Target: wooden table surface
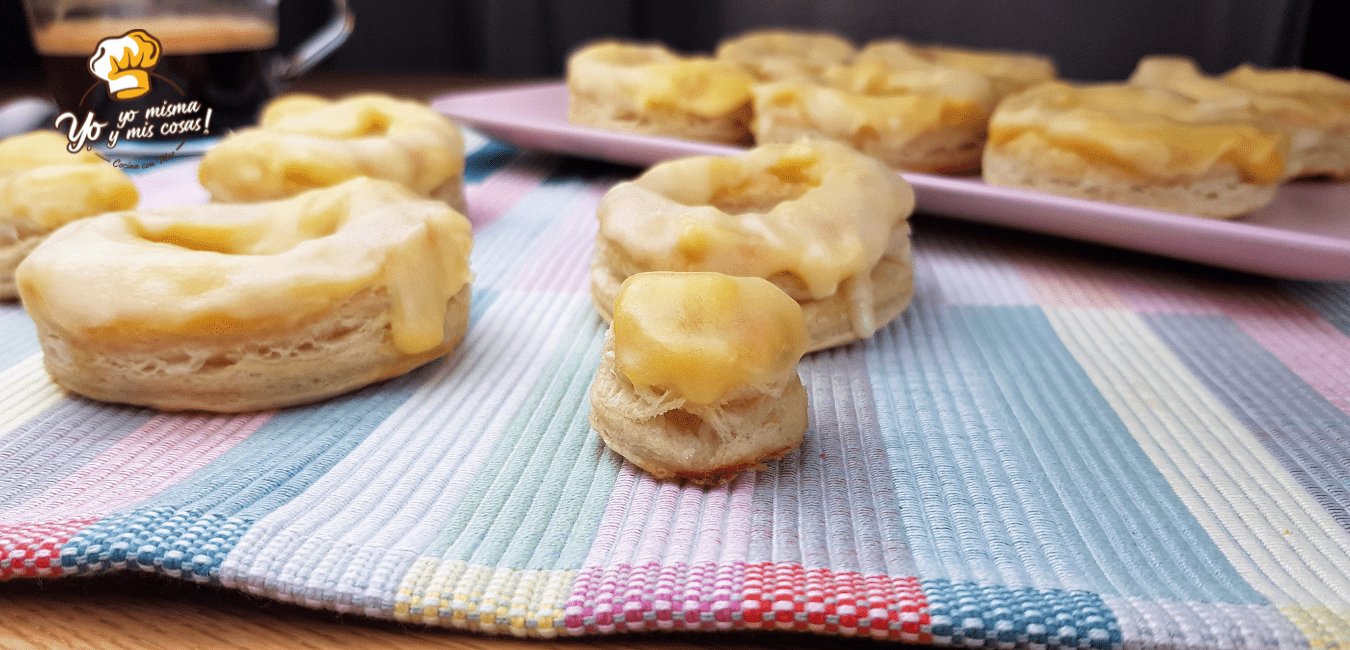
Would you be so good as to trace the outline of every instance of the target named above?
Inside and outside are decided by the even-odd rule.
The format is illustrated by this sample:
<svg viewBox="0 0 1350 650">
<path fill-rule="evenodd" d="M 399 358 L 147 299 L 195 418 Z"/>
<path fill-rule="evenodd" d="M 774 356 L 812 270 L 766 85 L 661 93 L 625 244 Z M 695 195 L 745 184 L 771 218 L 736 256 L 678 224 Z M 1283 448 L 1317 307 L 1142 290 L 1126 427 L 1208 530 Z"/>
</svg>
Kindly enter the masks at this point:
<svg viewBox="0 0 1350 650">
<path fill-rule="evenodd" d="M 440 628 L 430 628 L 305 608 L 218 587 L 198 585 L 151 574 L 129 573 L 44 580 L 16 579 L 0 583 L 0 650 L 73 648 L 95 650 L 148 649 L 180 650 L 197 648 L 302 650 L 358 648 L 417 649 L 532 650 L 593 648 L 611 650 L 705 650 L 897 648 L 897 644 L 795 633 L 687 633 L 624 635 L 550 641 L 494 637 Z M 369 89 L 424 100 L 452 91 L 505 83 L 512 81 L 461 75 L 398 75 L 320 71 L 293 84 L 292 90 L 335 96 Z M 41 92 L 39 79 L 25 79 L 0 87 L 0 100 Z"/>
<path fill-rule="evenodd" d="M 492 637 L 447 629 L 423 627 L 305 608 L 218 587 L 203 586 L 151 574 L 130 573 L 45 580 L 16 579 L 0 583 L 0 650 L 29 650 L 66 648 L 96 650 L 186 649 L 297 650 L 372 648 L 399 650 L 449 649 L 464 650 L 754 650 L 766 648 L 841 650 L 847 648 L 898 648 L 897 644 L 792 633 L 688 633 L 616 635 L 611 637 L 550 640 Z"/>
</svg>

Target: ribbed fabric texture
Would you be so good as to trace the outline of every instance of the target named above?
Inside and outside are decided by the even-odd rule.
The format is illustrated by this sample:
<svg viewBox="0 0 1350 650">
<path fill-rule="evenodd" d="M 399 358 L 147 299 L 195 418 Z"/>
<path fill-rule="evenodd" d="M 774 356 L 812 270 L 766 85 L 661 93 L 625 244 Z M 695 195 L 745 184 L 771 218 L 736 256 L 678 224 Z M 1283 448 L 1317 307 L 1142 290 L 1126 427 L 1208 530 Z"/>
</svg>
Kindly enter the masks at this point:
<svg viewBox="0 0 1350 650">
<path fill-rule="evenodd" d="M 1143 648 L 1348 647 L 1350 639 L 1350 283 L 1302 283 L 1264 279 L 952 221 L 915 217 L 916 294 L 912 307 L 868 341 L 808 355 L 798 368 L 811 402 L 804 444 L 784 458 L 714 488 L 653 479 L 607 449 L 588 426 L 588 393 L 606 327 L 589 301 L 588 276 L 597 201 L 631 169 L 523 151 L 469 132 L 466 189 L 475 230 L 473 303 L 469 333 L 454 353 L 406 375 L 320 404 L 238 417 L 164 413 L 67 396 L 47 380 L 32 324 L 18 304 L 0 305 L 0 578 L 22 579 L 135 569 L 221 585 L 316 608 L 500 634 L 547 637 L 653 630 L 788 630 L 972 647 Z M 148 205 L 203 201 L 191 162 L 138 175 Z"/>
</svg>

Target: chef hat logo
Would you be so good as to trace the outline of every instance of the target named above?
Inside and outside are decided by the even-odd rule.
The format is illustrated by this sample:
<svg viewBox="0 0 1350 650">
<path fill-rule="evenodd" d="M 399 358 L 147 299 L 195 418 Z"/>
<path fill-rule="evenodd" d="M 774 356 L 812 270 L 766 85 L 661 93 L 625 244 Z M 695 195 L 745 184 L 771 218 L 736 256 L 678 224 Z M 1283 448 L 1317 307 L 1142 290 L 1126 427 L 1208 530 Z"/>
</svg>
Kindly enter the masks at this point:
<svg viewBox="0 0 1350 650">
<path fill-rule="evenodd" d="M 106 38 L 99 42 L 89 60 L 89 70 L 96 77 L 108 83 L 109 94 L 115 99 L 122 100 L 133 99 L 150 91 L 150 72 L 158 62 L 162 49 L 160 41 L 147 32 L 139 29 L 130 31 L 118 37 Z"/>
</svg>

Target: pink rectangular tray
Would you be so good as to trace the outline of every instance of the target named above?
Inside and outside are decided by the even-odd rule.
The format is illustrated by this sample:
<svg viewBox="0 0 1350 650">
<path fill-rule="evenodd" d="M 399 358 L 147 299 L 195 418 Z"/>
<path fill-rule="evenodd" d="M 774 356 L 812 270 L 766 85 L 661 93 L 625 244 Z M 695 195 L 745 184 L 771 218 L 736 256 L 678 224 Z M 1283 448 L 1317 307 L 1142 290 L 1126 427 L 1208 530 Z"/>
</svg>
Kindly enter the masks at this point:
<svg viewBox="0 0 1350 650">
<path fill-rule="evenodd" d="M 1294 183 L 1285 186 L 1271 205 L 1238 219 L 1218 220 L 988 185 L 977 179 L 905 172 L 900 174 L 914 187 L 919 210 L 928 213 L 1071 238 L 1259 274 L 1303 280 L 1350 280 L 1350 183 Z M 553 82 L 450 94 L 436 98 L 431 104 L 441 112 L 492 137 L 523 147 L 641 166 L 683 156 L 738 153 L 737 147 L 576 126 L 566 121 L 567 91 L 563 82 Z"/>
</svg>

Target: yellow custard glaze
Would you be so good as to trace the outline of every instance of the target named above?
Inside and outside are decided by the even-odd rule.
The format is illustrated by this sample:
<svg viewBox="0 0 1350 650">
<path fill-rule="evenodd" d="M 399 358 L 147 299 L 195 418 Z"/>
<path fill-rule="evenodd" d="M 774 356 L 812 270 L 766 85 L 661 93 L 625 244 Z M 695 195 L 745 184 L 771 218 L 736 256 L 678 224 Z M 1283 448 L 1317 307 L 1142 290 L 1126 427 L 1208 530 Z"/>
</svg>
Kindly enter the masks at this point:
<svg viewBox="0 0 1350 650">
<path fill-rule="evenodd" d="M 808 336 L 799 305 L 771 283 L 760 278 L 735 277 L 717 273 L 652 272 L 633 275 L 625 281 L 615 301 L 613 329 L 616 366 L 633 384 L 671 391 L 695 404 L 715 404 L 739 387 L 769 385 L 789 377 L 807 348 Z"/>
<path fill-rule="evenodd" d="M 749 102 L 753 78 L 734 64 L 705 57 L 681 56 L 659 45 L 610 42 L 595 43 L 579 51 L 569 59 L 568 80 L 583 92 L 605 92 L 598 88 L 588 88 L 587 84 L 598 83 L 617 90 L 637 108 L 674 110 L 708 118 L 720 117 L 734 112 Z"/>
<path fill-rule="evenodd" d="M 0 140 L 0 223 L 9 220 L 27 220 L 46 230 L 53 230 L 71 221 L 105 212 L 128 209 L 135 206 L 139 199 L 138 191 L 128 175 L 87 149 L 74 154 L 67 151 L 68 138 L 54 131 L 35 131 L 29 133 Z"/>
<path fill-rule="evenodd" d="M 948 106 L 969 106 L 979 108 L 986 112 L 992 108 L 994 98 L 989 80 L 980 74 L 955 68 L 926 64 L 909 68 L 894 68 L 882 62 L 874 61 L 830 68 L 822 76 L 829 86 L 872 98 L 888 98 L 917 96 L 940 100 Z"/>
<path fill-rule="evenodd" d="M 26 303 L 43 310 L 52 322 L 94 338 L 128 340 L 165 334 L 226 336 L 250 331 L 283 329 L 340 303 L 357 290 L 385 288 L 392 304 L 391 322 L 394 345 L 401 351 L 414 354 L 440 344 L 447 301 L 471 281 L 468 260 L 473 238 L 468 220 L 441 202 L 424 199 L 397 184 L 363 178 L 281 201 L 250 204 L 211 204 L 114 213 L 76 223 L 55 233 L 18 268 L 16 279 Z"/>
<path fill-rule="evenodd" d="M 1269 120 L 1292 127 L 1346 125 L 1350 120 L 1350 83 L 1316 71 L 1287 69 L 1275 70 L 1262 70 L 1243 65 L 1220 77 L 1207 76 L 1190 58 L 1175 56 L 1154 56 L 1141 59 L 1129 80 L 1131 84 L 1167 88 L 1201 102 L 1200 111 L 1220 116 L 1234 116 L 1258 120 Z"/>
<path fill-rule="evenodd" d="M 1299 69 L 1262 69 L 1244 64 L 1223 75 L 1224 81 L 1258 92 L 1284 95 L 1312 97 L 1321 96 L 1330 101 L 1335 101 L 1343 107 L 1350 107 L 1350 81 L 1320 71 Z"/>
<path fill-rule="evenodd" d="M 887 248 L 892 229 L 914 210 L 913 190 L 888 167 L 841 144 L 823 140 L 805 140 L 796 143 L 764 145 L 736 157 L 700 156 L 658 164 L 634 181 L 619 184 L 604 196 L 597 210 L 601 236 L 618 244 L 640 270 L 713 271 L 734 275 L 770 278 L 779 273 L 792 274 L 803 286 L 810 299 L 833 295 L 847 278 L 865 277 Z"/>
<path fill-rule="evenodd" d="M 906 140 L 943 126 L 983 126 L 996 101 L 990 83 L 979 75 L 966 71 L 929 65 L 909 70 L 890 70 L 878 62 L 853 66 L 838 66 L 828 69 L 819 81 L 797 79 L 761 84 L 753 88 L 758 123 L 771 119 L 791 124 L 808 124 L 831 137 L 853 140 L 865 139 Z"/>
<path fill-rule="evenodd" d="M 1033 132 L 1055 145 L 1078 152 L 1088 158 L 1130 169 L 1143 175 L 1167 179 L 1203 175 L 1221 161 L 1231 163 L 1248 182 L 1271 183 L 1283 176 L 1289 136 L 1279 130 L 1262 127 L 1250 122 L 1214 116 L 1212 108 L 1176 92 L 1163 89 L 1122 84 L 1074 85 L 1053 81 L 1011 97 L 999 105 L 990 122 L 989 140 L 992 147 Z"/>
<path fill-rule="evenodd" d="M 989 80 L 996 94 L 1000 97 L 1056 78 L 1057 72 L 1052 61 L 1046 57 L 1033 54 L 986 50 L 977 50 L 935 45 L 914 45 L 898 39 L 884 39 L 870 42 L 860 51 L 854 62 L 856 66 L 879 62 L 892 69 L 902 70 L 936 66 L 940 68 L 961 70 L 977 74 Z"/>
<path fill-rule="evenodd" d="M 1000 95 L 1022 90 L 1043 82 L 1053 80 L 1057 75 L 1057 70 L 1052 60 L 1043 56 L 1029 53 L 973 50 L 942 46 L 926 46 L 921 48 L 922 54 L 937 65 L 954 67 L 981 74 L 991 79 Z"/>
</svg>

